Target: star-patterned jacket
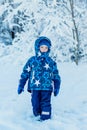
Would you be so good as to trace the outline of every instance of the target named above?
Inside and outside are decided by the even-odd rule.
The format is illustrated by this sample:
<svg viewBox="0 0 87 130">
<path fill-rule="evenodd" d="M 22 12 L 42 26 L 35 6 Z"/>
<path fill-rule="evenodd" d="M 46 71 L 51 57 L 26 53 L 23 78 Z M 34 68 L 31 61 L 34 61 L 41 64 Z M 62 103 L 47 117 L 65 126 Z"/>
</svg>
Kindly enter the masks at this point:
<svg viewBox="0 0 87 130">
<path fill-rule="evenodd" d="M 48 90 L 52 91 L 54 87 L 54 89 L 59 89 L 60 87 L 61 78 L 60 78 L 56 63 L 56 62 L 51 59 L 51 57 L 49 57 L 49 55 L 51 44 L 50 40 L 45 37 L 40 37 L 40 38 L 36 40 L 35 44 L 35 48 L 36 56 L 31 57 L 27 62 L 24 67 L 23 70 L 23 72 L 22 72 L 20 81 L 19 86 L 24 89 L 24 87 L 26 83 L 27 79 L 28 81 L 28 90 L 29 92 L 33 90 Z M 48 52 L 44 53 L 41 53 L 39 50 L 39 45 L 41 40 L 42 40 L 44 39 L 48 40 L 50 46 L 49 47 Z"/>
</svg>

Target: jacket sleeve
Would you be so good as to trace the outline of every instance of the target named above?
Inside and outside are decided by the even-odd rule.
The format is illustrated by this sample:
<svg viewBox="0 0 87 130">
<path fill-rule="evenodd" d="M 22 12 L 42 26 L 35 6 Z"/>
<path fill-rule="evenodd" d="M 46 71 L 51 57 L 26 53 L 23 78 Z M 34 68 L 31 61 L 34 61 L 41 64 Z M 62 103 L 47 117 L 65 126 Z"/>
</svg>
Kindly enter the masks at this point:
<svg viewBox="0 0 87 130">
<path fill-rule="evenodd" d="M 23 70 L 20 77 L 19 83 L 19 87 L 23 89 L 26 83 L 26 82 L 30 76 L 31 69 L 29 59 L 25 65 L 24 64 Z"/>
<path fill-rule="evenodd" d="M 59 90 L 60 88 L 61 80 L 61 76 L 60 78 L 59 72 L 57 68 L 56 62 L 54 62 L 53 69 L 53 76 L 54 88 L 55 89 Z"/>
</svg>

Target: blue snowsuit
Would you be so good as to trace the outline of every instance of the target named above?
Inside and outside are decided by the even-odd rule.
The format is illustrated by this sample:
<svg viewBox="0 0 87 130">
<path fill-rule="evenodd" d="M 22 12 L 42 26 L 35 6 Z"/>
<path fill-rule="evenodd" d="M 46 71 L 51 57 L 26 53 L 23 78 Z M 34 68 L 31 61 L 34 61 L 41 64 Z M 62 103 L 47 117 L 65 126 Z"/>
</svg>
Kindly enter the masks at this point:
<svg viewBox="0 0 87 130">
<path fill-rule="evenodd" d="M 33 112 L 35 116 L 40 115 L 42 120 L 48 119 L 51 118 L 51 97 L 52 91 L 54 92 L 54 96 L 56 96 L 58 94 L 60 87 L 61 79 L 59 75 L 57 67 L 56 62 L 52 60 L 49 56 L 49 54 L 51 46 L 51 41 L 46 37 L 42 37 L 44 36 L 40 37 L 35 41 L 35 49 L 36 55 L 30 58 L 25 65 L 23 69 L 20 80 L 18 90 L 18 94 L 19 94 L 24 90 L 24 86 L 25 86 L 27 79 L 28 81 L 28 86 L 27 90 L 32 93 L 32 98 L 31 100 L 33 108 Z M 48 46 L 48 51 L 43 53 L 41 52 L 40 51 L 40 47 L 43 43 L 44 44 Z"/>
</svg>

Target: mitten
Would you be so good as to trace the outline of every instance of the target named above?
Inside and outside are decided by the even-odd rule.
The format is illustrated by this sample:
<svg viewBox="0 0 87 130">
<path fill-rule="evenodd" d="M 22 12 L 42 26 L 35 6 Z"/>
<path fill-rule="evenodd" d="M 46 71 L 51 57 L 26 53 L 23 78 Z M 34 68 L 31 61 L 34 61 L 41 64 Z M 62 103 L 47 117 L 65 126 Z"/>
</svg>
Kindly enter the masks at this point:
<svg viewBox="0 0 87 130">
<path fill-rule="evenodd" d="M 54 89 L 54 96 L 57 96 L 59 92 L 59 89 Z"/>
<path fill-rule="evenodd" d="M 23 90 L 24 92 L 23 87 L 22 89 L 19 85 L 18 90 L 18 94 L 21 94 L 22 92 Z"/>
</svg>

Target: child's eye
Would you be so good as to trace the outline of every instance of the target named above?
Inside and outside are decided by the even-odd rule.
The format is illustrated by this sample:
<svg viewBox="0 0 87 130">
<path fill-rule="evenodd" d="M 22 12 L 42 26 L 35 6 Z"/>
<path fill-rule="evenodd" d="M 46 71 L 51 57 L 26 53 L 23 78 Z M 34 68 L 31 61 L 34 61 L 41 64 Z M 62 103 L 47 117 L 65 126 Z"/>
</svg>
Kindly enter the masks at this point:
<svg viewBox="0 0 87 130">
<path fill-rule="evenodd" d="M 45 49 L 48 49 L 48 47 L 45 47 Z"/>
</svg>

